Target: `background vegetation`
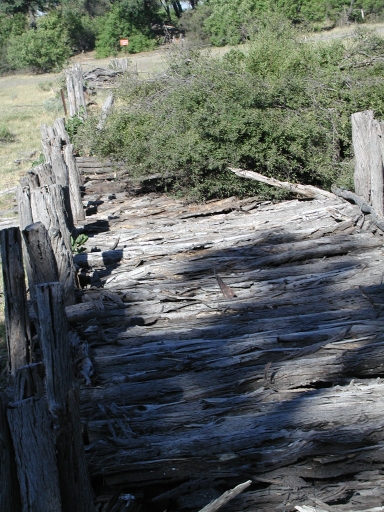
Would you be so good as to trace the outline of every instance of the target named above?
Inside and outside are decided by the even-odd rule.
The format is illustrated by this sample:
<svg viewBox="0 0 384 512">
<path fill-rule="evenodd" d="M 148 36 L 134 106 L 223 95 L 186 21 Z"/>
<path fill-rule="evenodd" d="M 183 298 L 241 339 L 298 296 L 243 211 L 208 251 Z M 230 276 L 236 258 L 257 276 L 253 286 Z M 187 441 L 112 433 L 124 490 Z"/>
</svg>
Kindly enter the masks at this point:
<svg viewBox="0 0 384 512">
<path fill-rule="evenodd" d="M 96 50 L 97 56 L 104 57 L 124 52 L 134 53 L 153 49 L 157 44 L 165 41 L 175 34 L 184 33 L 188 38 L 216 45 L 237 44 L 248 40 L 257 26 L 259 19 L 267 14 L 280 13 L 296 25 L 316 30 L 354 22 L 377 21 L 384 17 L 384 3 L 377 0 L 192 0 L 185 2 L 174 0 L 0 0 L 0 73 L 8 73 L 16 70 L 29 69 L 35 72 L 47 72 L 61 67 L 69 56 L 85 51 Z M 129 47 L 121 48 L 118 41 L 122 38 L 129 38 Z M 185 9 L 187 3 L 191 9 Z"/>
<path fill-rule="evenodd" d="M 298 30 L 287 20 L 278 15 L 266 17 L 260 24 L 245 52 L 236 48 L 218 59 L 192 50 L 182 49 L 171 53 L 168 71 L 145 80 L 129 74 L 123 80 L 118 91 L 119 102 L 102 131 L 97 130 L 93 119 L 79 129 L 76 143 L 82 150 L 123 161 L 130 172 L 138 177 L 161 172 L 166 188 L 177 194 L 186 194 L 192 199 L 261 193 L 260 185 L 237 177 L 227 169 L 230 165 L 249 169 L 280 179 L 308 183 L 329 188 L 334 181 L 351 187 L 351 163 L 352 157 L 350 115 L 354 112 L 371 108 L 379 119 L 384 119 L 384 40 L 373 33 L 360 28 L 345 42 L 340 40 L 327 43 L 305 41 Z"/>
</svg>

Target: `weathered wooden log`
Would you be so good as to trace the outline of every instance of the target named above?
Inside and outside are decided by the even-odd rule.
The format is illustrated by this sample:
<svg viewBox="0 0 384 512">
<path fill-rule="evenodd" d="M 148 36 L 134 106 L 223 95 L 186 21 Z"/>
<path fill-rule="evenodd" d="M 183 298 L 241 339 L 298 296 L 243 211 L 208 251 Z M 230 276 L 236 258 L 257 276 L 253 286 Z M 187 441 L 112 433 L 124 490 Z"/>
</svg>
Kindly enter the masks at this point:
<svg viewBox="0 0 384 512">
<path fill-rule="evenodd" d="M 44 225 L 40 222 L 32 224 L 30 224 L 22 231 L 27 251 L 29 264 L 31 268 L 31 272 L 28 276 L 29 282 L 29 287 L 32 299 L 35 299 L 35 285 L 42 284 L 48 282 L 55 282 L 59 280 L 59 276 L 57 262 L 52 247 L 50 238 Z"/>
<path fill-rule="evenodd" d="M 38 166 L 34 168 L 33 172 L 38 175 L 39 182 L 38 187 L 46 186 L 50 186 L 51 185 L 56 184 L 56 179 L 54 174 L 52 168 L 51 164 L 47 163 Z"/>
<path fill-rule="evenodd" d="M 371 198 L 371 176 L 370 161 L 369 157 L 371 149 L 370 135 L 370 127 L 374 118 L 373 111 L 366 111 L 352 114 L 351 118 L 352 128 L 352 139 L 355 156 L 354 182 L 356 194 L 362 196 L 366 202 L 369 202 Z"/>
<path fill-rule="evenodd" d="M 104 127 L 106 120 L 107 117 L 113 106 L 114 100 L 114 98 L 113 93 L 110 93 L 104 102 L 102 106 L 101 112 L 100 119 L 96 127 L 100 130 Z"/>
<path fill-rule="evenodd" d="M 74 225 L 73 216 L 71 208 L 70 186 L 69 181 L 69 172 L 62 151 L 62 146 L 61 137 L 57 136 L 52 142 L 51 162 L 53 175 L 55 176 L 55 183 L 61 186 L 64 196 L 64 200 L 65 210 L 67 214 L 67 223 L 69 231 L 72 231 Z"/>
<path fill-rule="evenodd" d="M 25 365 L 29 362 L 31 344 L 31 337 L 26 293 L 25 278 L 23 263 L 21 237 L 19 228 L 10 228 L 1 230 L 0 235 L 2 266 L 4 288 L 5 310 L 6 341 L 7 341 L 9 371 L 11 376 L 14 377 L 18 368 Z"/>
<path fill-rule="evenodd" d="M 42 346 L 46 369 L 45 378 L 47 397 L 49 408 L 57 419 L 56 436 L 57 461 L 63 511 L 90 512 L 94 511 L 93 496 L 88 475 L 82 438 L 80 417 L 78 411 L 77 396 L 73 388 L 73 374 L 71 366 L 71 357 L 68 339 L 68 331 L 64 305 L 64 296 L 63 289 L 59 283 L 48 283 L 36 287 L 36 298 L 38 307 L 39 325 L 39 335 Z"/>
<path fill-rule="evenodd" d="M 41 221 L 49 233 L 52 248 L 55 256 L 61 284 L 63 285 L 65 292 L 67 305 L 73 304 L 75 300 L 74 295 L 74 290 L 76 286 L 76 271 L 74 266 L 70 242 L 70 237 L 68 227 L 68 219 L 66 213 L 66 207 L 61 185 L 52 185 L 51 186 L 33 190 L 31 194 L 31 203 L 33 218 L 35 222 Z"/>
<path fill-rule="evenodd" d="M 238 485 L 234 488 L 226 492 L 221 496 L 203 508 L 200 512 L 214 512 L 236 497 L 248 487 L 249 487 L 252 482 L 251 479 L 247 481 Z"/>
<path fill-rule="evenodd" d="M 84 83 L 83 78 L 82 69 L 80 64 L 74 66 L 65 70 L 70 116 L 81 115 L 81 117 L 86 118 L 87 117 L 85 97 L 84 96 Z"/>
<path fill-rule="evenodd" d="M 253 171 L 239 169 L 229 168 L 230 171 L 241 177 L 247 178 L 253 180 L 265 183 L 269 185 L 284 189 L 292 193 L 300 195 L 309 199 L 319 198 L 324 196 L 331 197 L 331 193 L 328 192 L 309 185 L 295 184 L 288 182 L 282 182 L 276 179 L 265 176 Z"/>
<path fill-rule="evenodd" d="M 382 217 L 384 213 L 384 151 L 383 128 L 381 123 L 374 119 L 373 111 L 363 111 L 351 115 L 352 127 L 352 136 L 355 158 L 355 167 L 354 178 L 356 194 L 362 196 L 365 201 L 370 203 L 379 216 Z"/>
<path fill-rule="evenodd" d="M 16 455 L 18 478 L 20 485 L 23 512 L 39 512 L 43 511 L 62 512 L 58 472 L 56 464 L 56 456 L 53 431 L 51 427 L 53 419 L 48 410 L 44 399 L 27 398 L 17 402 L 10 403 L 8 409 L 8 418 Z"/>
<path fill-rule="evenodd" d="M 3 512 L 21 512 L 21 504 L 19 483 L 17 477 L 17 472 L 14 449 L 7 418 L 7 410 L 9 399 L 6 393 L 2 392 L 0 395 L 0 510 Z"/>
<path fill-rule="evenodd" d="M 54 123 L 54 128 L 57 135 L 61 137 L 62 141 L 66 144 L 70 144 L 70 139 L 65 127 L 65 119 L 63 118 L 57 118 Z"/>
<path fill-rule="evenodd" d="M 41 134 L 41 140 L 42 148 L 46 164 L 47 163 L 51 163 L 51 143 L 50 136 L 48 130 L 48 126 L 44 124 L 40 126 Z"/>
<path fill-rule="evenodd" d="M 78 167 L 77 166 L 75 157 L 73 155 L 73 148 L 72 144 L 67 144 L 64 148 L 64 156 L 65 162 L 67 166 L 69 178 L 69 184 L 70 200 L 71 210 L 74 222 L 75 223 L 80 220 L 85 220 L 85 214 L 82 202 L 80 188 L 82 185 L 82 183 Z"/>
<path fill-rule="evenodd" d="M 71 70 L 66 68 L 65 73 L 66 79 L 67 95 L 68 99 L 69 111 L 71 117 L 75 116 L 77 114 L 76 103 L 76 99 L 74 85 Z"/>
<path fill-rule="evenodd" d="M 18 207 L 18 211 L 20 228 L 22 230 L 28 225 L 33 223 L 33 219 L 31 206 L 30 199 L 30 190 L 29 186 L 18 186 L 16 192 L 16 198 Z"/>
<path fill-rule="evenodd" d="M 357 195 L 350 191 L 334 187 L 332 189 L 334 193 L 340 197 L 344 198 L 344 199 L 352 201 L 358 205 L 363 213 L 367 214 L 371 214 L 372 221 L 380 230 L 384 232 L 384 217 L 381 215 L 379 215 L 375 208 L 366 202 L 363 197 Z"/>
</svg>

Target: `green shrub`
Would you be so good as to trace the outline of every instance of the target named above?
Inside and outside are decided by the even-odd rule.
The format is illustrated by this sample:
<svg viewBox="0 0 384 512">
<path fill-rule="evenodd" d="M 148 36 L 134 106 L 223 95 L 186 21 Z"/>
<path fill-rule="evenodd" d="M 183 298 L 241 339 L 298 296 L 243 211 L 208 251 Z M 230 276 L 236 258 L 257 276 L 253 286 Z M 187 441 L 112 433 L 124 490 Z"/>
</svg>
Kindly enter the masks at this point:
<svg viewBox="0 0 384 512">
<path fill-rule="evenodd" d="M 96 41 L 96 52 L 98 57 L 107 57 L 111 55 L 117 55 L 119 51 L 133 53 L 153 49 L 156 45 L 155 39 L 150 29 L 150 21 L 156 15 L 151 3 L 152 2 L 144 3 L 139 0 L 131 0 L 127 1 L 119 1 L 113 4 L 109 12 L 98 20 L 99 28 L 99 32 Z M 129 46 L 121 48 L 119 42 L 121 38 L 129 38 Z"/>
<path fill-rule="evenodd" d="M 38 19 L 38 25 L 36 30 L 31 29 L 19 35 L 11 36 L 8 41 L 7 54 L 7 61 L 16 69 L 24 69 L 29 68 L 36 72 L 48 72 L 63 65 L 71 53 L 68 33 L 62 21 L 61 14 L 53 10 L 51 13 Z"/>
<path fill-rule="evenodd" d="M 266 190 L 260 184 L 239 178 L 227 169 L 232 166 L 250 169 L 278 179 L 311 184 L 328 188 L 337 180 L 349 181 L 352 157 L 350 115 L 354 112 L 371 108 L 379 118 L 384 118 L 384 83 L 381 77 L 384 70 L 384 41 L 369 33 L 360 30 L 346 48 L 339 42 L 323 44 L 304 43 L 295 29 L 278 16 L 260 25 L 246 54 L 236 49 L 219 60 L 185 49 L 173 54 L 168 71 L 148 81 L 139 79 L 134 75 L 125 77 L 120 85 L 118 103 L 102 130 L 95 130 L 96 119 L 88 121 L 78 129 L 76 145 L 86 144 L 94 153 L 123 161 L 132 175 L 141 176 L 160 172 L 168 190 L 199 199 L 259 193 Z"/>
</svg>

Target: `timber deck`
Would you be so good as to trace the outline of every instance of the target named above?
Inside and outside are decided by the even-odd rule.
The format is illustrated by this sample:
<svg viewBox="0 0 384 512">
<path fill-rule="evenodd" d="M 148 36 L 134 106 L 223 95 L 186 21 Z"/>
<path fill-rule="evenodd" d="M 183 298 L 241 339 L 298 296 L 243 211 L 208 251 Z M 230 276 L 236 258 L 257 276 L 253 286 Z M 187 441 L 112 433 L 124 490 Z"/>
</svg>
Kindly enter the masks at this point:
<svg viewBox="0 0 384 512">
<path fill-rule="evenodd" d="M 95 374 L 82 365 L 88 384 L 81 387 L 81 415 L 85 430 L 87 456 L 93 482 L 99 490 L 99 510 L 107 510 L 105 494 L 115 489 L 116 510 L 149 511 L 197 511 L 225 491 L 250 478 L 252 486 L 220 510 L 224 511 L 293 511 L 305 506 L 328 511 L 382 510 L 384 491 L 384 333 L 383 236 L 356 207 L 339 198 L 307 201 L 292 200 L 274 204 L 253 199 L 213 201 L 203 205 L 186 205 L 172 198 L 155 194 L 127 197 L 126 193 L 101 190 L 84 198 L 99 211 L 86 219 L 87 252 L 75 257 L 83 282 L 82 304 L 66 308 L 71 323 L 88 343 Z M 136 497 L 125 510 L 128 494 Z"/>
</svg>

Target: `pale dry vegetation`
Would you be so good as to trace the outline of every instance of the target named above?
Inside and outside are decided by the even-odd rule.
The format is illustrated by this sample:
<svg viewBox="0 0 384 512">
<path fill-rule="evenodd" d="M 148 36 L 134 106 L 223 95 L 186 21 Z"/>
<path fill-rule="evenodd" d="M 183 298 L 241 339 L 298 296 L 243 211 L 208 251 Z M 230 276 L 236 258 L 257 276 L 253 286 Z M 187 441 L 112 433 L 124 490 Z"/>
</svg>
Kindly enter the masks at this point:
<svg viewBox="0 0 384 512">
<path fill-rule="evenodd" d="M 12 134 L 12 139 L 8 141 L 0 141 L 0 191 L 15 186 L 21 175 L 27 169 L 31 167 L 32 161 L 38 157 L 41 150 L 40 135 L 40 125 L 44 123 L 51 124 L 58 115 L 62 115 L 62 108 L 60 109 L 60 104 L 55 97 L 55 85 L 56 75 L 42 75 L 36 76 L 19 75 L 0 78 L 0 113 L 1 125 Z"/>
</svg>

